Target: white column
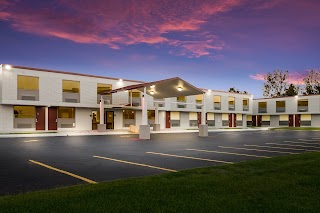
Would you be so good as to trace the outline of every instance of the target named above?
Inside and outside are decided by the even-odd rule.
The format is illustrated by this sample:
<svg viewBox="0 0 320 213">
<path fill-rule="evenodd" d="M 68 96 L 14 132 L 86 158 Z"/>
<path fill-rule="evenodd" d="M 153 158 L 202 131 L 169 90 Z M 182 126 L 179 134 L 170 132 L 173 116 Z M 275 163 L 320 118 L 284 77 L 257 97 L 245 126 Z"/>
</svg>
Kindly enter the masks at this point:
<svg viewBox="0 0 320 213">
<path fill-rule="evenodd" d="M 48 107 L 45 107 L 45 131 L 48 131 L 48 115 L 49 117 L 48 112 Z"/>
<path fill-rule="evenodd" d="M 104 124 L 104 100 L 102 95 L 101 94 L 100 103 L 100 124 Z"/>
<path fill-rule="evenodd" d="M 156 102 L 155 111 L 155 124 L 159 124 L 159 113 L 158 102 Z"/>
<path fill-rule="evenodd" d="M 202 107 L 201 116 L 201 124 L 204 125 L 206 124 L 206 96 L 204 92 L 203 96 L 202 105 L 203 103 Z"/>
<path fill-rule="evenodd" d="M 146 93 L 146 87 L 144 87 L 144 91 L 142 97 L 141 97 L 142 113 L 142 124 L 140 125 L 147 125 L 148 123 L 147 118 L 148 120 L 147 112 L 147 108 Z"/>
</svg>

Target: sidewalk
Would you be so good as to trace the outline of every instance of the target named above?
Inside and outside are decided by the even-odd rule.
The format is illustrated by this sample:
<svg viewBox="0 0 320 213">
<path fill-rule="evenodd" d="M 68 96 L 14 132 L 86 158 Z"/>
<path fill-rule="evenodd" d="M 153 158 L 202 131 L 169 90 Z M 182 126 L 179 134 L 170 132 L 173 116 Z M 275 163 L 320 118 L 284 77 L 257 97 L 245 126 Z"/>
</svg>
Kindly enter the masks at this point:
<svg viewBox="0 0 320 213">
<path fill-rule="evenodd" d="M 38 137 L 52 137 L 73 136 L 84 136 L 105 135 L 126 135 L 139 134 L 137 133 L 132 133 L 127 130 L 112 130 L 105 132 L 98 132 L 95 130 L 90 130 L 92 131 L 86 130 L 88 131 L 85 130 L 81 131 L 65 131 L 50 133 L 45 132 L 37 133 L 17 133 L 11 132 L 13 133 L 0 133 L 0 138 L 17 138 Z M 169 134 L 176 133 L 192 133 L 199 132 L 199 130 L 197 129 L 165 129 L 167 130 L 153 131 L 151 129 L 151 134 L 162 134 L 171 133 Z M 269 129 L 270 128 L 251 128 L 241 129 L 233 128 L 235 129 L 230 128 L 232 129 L 210 129 L 207 131 L 212 132 L 220 132 L 241 131 L 265 131 Z"/>
</svg>

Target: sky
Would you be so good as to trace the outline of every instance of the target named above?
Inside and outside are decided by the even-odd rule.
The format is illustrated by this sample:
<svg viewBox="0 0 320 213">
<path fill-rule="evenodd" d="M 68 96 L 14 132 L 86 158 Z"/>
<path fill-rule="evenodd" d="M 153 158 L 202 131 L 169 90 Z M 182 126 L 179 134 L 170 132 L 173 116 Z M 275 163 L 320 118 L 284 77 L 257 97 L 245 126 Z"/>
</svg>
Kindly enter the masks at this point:
<svg viewBox="0 0 320 213">
<path fill-rule="evenodd" d="M 291 73 L 288 81 L 296 84 L 300 83 L 309 70 L 320 68 L 320 0 L 171 0 L 5 0 L 0 0 L 0 64 L 9 64 L 90 74 L 112 77 L 146 81 L 158 80 L 177 76 L 200 88 L 226 91 L 231 87 L 247 91 L 257 97 L 262 97 L 263 75 L 276 69 L 287 70 Z"/>
</svg>

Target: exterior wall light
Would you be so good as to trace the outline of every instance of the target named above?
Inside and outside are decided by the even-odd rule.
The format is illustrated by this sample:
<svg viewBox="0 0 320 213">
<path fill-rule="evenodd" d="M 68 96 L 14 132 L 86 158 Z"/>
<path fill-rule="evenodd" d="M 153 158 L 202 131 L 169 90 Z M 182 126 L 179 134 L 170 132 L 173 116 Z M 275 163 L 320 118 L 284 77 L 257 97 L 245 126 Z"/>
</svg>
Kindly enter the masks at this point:
<svg viewBox="0 0 320 213">
<path fill-rule="evenodd" d="M 8 70 L 12 69 L 12 66 L 7 64 L 7 65 L 4 66 L 5 69 Z"/>
<path fill-rule="evenodd" d="M 296 95 L 295 98 L 298 98 L 298 95 Z"/>
<path fill-rule="evenodd" d="M 150 91 L 150 94 L 153 95 L 154 95 L 154 91 Z"/>
<path fill-rule="evenodd" d="M 151 85 L 150 88 L 155 88 L 155 85 Z"/>
<path fill-rule="evenodd" d="M 128 92 L 128 90 L 123 91 L 126 92 Z"/>
<path fill-rule="evenodd" d="M 122 82 L 123 80 L 124 79 L 119 79 L 119 82 Z"/>
<path fill-rule="evenodd" d="M 177 89 L 178 91 L 182 91 L 184 89 L 182 87 L 178 87 Z"/>
<path fill-rule="evenodd" d="M 208 92 L 211 92 L 211 89 L 208 89 Z"/>
</svg>

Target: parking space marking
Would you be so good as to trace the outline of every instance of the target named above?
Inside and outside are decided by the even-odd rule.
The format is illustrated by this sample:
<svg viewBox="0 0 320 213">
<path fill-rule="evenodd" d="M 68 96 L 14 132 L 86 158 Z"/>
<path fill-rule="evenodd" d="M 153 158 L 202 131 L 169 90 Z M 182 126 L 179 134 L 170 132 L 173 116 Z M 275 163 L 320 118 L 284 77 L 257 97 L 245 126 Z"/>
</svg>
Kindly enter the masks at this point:
<svg viewBox="0 0 320 213">
<path fill-rule="evenodd" d="M 234 147 L 218 146 L 220 148 L 231 149 L 244 150 L 251 151 L 266 152 L 275 153 L 290 154 L 299 154 L 297 153 L 290 152 L 280 151 L 268 150 L 254 149 L 244 148 Z"/>
<path fill-rule="evenodd" d="M 306 141 L 312 141 L 310 142 L 315 141 L 316 142 L 320 140 L 317 139 L 299 139 L 297 140 Z"/>
<path fill-rule="evenodd" d="M 38 142 L 40 140 L 26 140 L 23 142 Z"/>
<path fill-rule="evenodd" d="M 172 157 L 183 158 L 188 159 L 199 160 L 204 161 L 215 162 L 220 163 L 233 164 L 233 162 L 230 162 L 218 160 L 209 159 L 201 158 L 187 156 L 175 155 L 162 153 L 152 152 L 146 152 L 146 154 L 150 154 L 159 155 Z"/>
<path fill-rule="evenodd" d="M 212 153 L 227 154 L 231 155 L 246 156 L 252 157 L 267 158 L 272 158 L 267 156 L 262 156 L 247 154 L 239 153 L 223 152 L 210 150 L 206 150 L 192 149 L 185 149 L 187 150 L 194 151 L 205 152 Z"/>
<path fill-rule="evenodd" d="M 92 184 L 96 184 L 98 183 L 94 181 L 80 176 L 63 170 L 47 165 L 37 161 L 31 160 L 28 161 L 38 165 L 42 166 L 51 170 L 53 170 L 64 174 L 81 180 Z"/>
<path fill-rule="evenodd" d="M 290 141 L 282 141 L 285 143 L 290 143 L 299 144 L 303 144 L 316 145 L 320 145 L 320 144 L 316 143 L 300 142 Z M 319 148 L 320 148 L 320 147 L 319 146 Z"/>
<path fill-rule="evenodd" d="M 106 160 L 109 160 L 117 162 L 129 164 L 139 166 L 151 168 L 161 170 L 173 172 L 177 172 L 178 171 L 170 169 L 159 167 L 153 166 L 151 165 L 143 164 L 132 162 L 121 160 L 110 158 L 99 156 L 93 156 L 94 158 L 98 158 Z"/>
<path fill-rule="evenodd" d="M 305 151 L 305 149 L 301 149 L 291 148 L 278 147 L 268 146 L 254 145 L 249 145 L 245 144 L 244 146 L 255 147 L 267 148 L 278 149 L 293 150 L 300 151 Z"/>
<path fill-rule="evenodd" d="M 285 146 L 299 147 L 310 148 L 318 148 L 319 150 L 320 147 L 310 146 L 301 145 L 291 144 L 286 144 L 272 143 L 265 143 L 268 144 L 278 145 Z"/>
</svg>

